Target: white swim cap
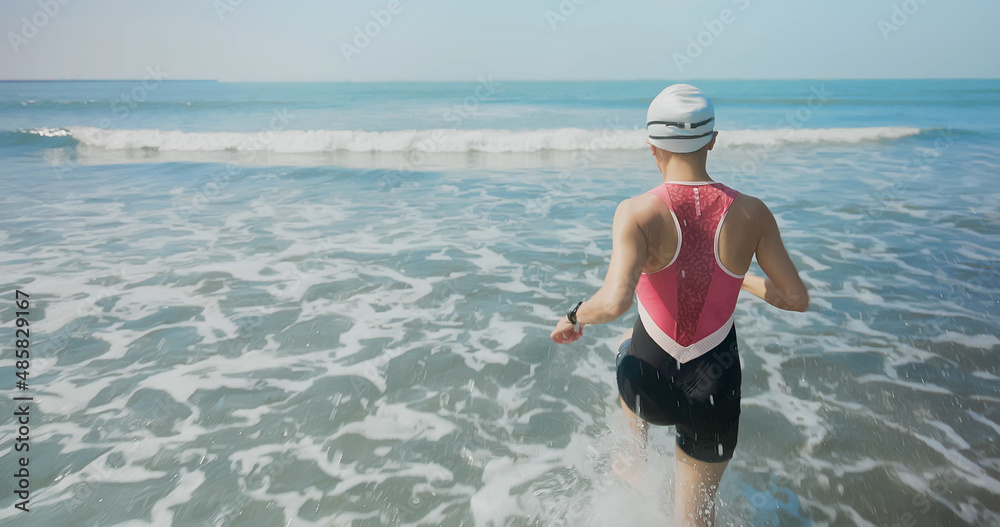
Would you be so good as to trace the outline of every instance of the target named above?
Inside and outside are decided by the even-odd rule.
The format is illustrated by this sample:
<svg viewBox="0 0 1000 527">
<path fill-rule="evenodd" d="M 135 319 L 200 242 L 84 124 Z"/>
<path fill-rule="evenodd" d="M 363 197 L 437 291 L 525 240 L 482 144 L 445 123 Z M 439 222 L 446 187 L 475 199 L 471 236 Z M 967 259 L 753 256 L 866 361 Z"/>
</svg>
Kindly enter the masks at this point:
<svg viewBox="0 0 1000 527">
<path fill-rule="evenodd" d="M 714 108 L 710 99 L 702 92 L 693 86 L 685 84 L 675 84 L 664 89 L 650 104 L 647 114 L 647 128 L 650 143 L 659 148 L 674 153 L 690 153 L 699 150 L 712 140 L 714 129 Z"/>
</svg>

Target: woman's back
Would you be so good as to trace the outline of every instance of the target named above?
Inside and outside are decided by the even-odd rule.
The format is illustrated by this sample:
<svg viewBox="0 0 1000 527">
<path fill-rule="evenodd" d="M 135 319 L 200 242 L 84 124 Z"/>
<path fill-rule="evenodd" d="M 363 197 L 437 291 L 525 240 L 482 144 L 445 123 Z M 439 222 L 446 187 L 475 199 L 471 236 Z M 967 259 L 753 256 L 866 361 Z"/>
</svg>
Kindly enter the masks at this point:
<svg viewBox="0 0 1000 527">
<path fill-rule="evenodd" d="M 647 246 L 655 249 L 655 265 L 641 275 L 636 286 L 639 315 L 652 337 L 662 349 L 683 363 L 698 357 L 715 347 L 726 337 L 732 325 L 735 306 L 743 281 L 743 273 L 737 274 L 721 261 L 719 249 L 722 227 L 735 200 L 740 194 L 723 184 L 711 181 L 693 182 L 668 182 L 649 191 L 667 209 L 670 225 L 660 227 L 659 232 L 672 232 L 668 243 L 656 243 L 660 240 L 648 239 Z M 650 217 L 655 221 L 663 219 L 662 210 Z M 660 268 L 660 263 L 666 259 L 667 263 Z"/>
<path fill-rule="evenodd" d="M 734 191 L 735 196 L 723 220 L 718 239 L 718 249 L 720 262 L 724 268 L 736 275 L 744 275 L 749 268 L 757 245 L 759 234 L 753 219 L 757 214 L 753 210 L 759 208 L 759 200 Z M 647 254 L 643 269 L 643 273 L 652 273 L 666 267 L 676 253 L 679 239 L 675 222 L 669 206 L 654 194 L 648 193 L 633 199 L 636 218 L 643 232 L 647 234 Z"/>
<path fill-rule="evenodd" d="M 769 301 L 777 300 L 781 308 L 802 311 L 808 306 L 808 296 L 795 268 L 784 248 L 774 217 L 766 205 L 757 198 L 734 191 L 734 198 L 721 224 L 717 239 L 717 252 L 720 265 L 732 274 L 738 276 L 746 275 L 755 256 L 761 268 L 774 284 L 783 298 L 765 298 Z M 675 221 L 669 206 L 652 192 L 626 200 L 628 209 L 645 239 L 646 253 L 642 267 L 642 273 L 653 273 L 666 267 L 674 257 L 680 240 Z M 763 291 L 752 291 L 763 298 Z"/>
</svg>

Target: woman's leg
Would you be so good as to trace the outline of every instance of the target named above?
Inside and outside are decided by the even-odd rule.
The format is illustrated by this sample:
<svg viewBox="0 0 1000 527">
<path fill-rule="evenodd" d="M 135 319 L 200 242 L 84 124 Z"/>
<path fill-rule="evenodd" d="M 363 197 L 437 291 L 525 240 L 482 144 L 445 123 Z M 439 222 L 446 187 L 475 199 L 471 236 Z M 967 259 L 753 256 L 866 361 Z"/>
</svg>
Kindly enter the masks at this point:
<svg viewBox="0 0 1000 527">
<path fill-rule="evenodd" d="M 698 460 L 690 456 L 678 446 L 676 450 L 677 465 L 675 481 L 675 519 L 681 527 L 706 527 L 715 525 L 715 498 L 724 471 L 728 464 L 728 460 L 720 463 L 709 463 Z"/>
<path fill-rule="evenodd" d="M 630 428 L 641 446 L 645 446 L 647 438 L 647 432 L 648 424 L 629 409 L 624 400 L 620 398 L 620 403 L 624 414 L 629 424 Z M 625 332 L 616 349 L 620 350 L 623 344 L 632 337 L 633 329 L 630 328 Z"/>
<path fill-rule="evenodd" d="M 626 404 L 624 400 L 620 398 L 620 402 L 623 412 L 636 439 L 639 445 L 644 448 L 646 444 L 647 438 L 648 423 L 636 415 L 630 409 Z"/>
<path fill-rule="evenodd" d="M 647 440 L 647 434 L 648 424 L 632 412 L 623 399 L 619 399 L 625 417 L 633 436 L 628 454 L 616 455 L 612 462 L 612 469 L 617 476 L 634 486 L 639 486 L 636 472 L 641 466 L 645 460 L 645 448 Z M 633 329 L 628 329 L 616 348 L 620 351 L 623 344 L 632 337 Z"/>
</svg>

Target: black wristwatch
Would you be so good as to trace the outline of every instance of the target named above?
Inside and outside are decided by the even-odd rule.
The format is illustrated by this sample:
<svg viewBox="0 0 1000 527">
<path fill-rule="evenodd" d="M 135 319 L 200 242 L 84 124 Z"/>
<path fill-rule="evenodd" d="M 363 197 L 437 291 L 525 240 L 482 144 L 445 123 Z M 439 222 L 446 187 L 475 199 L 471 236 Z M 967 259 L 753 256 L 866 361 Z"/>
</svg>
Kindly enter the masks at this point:
<svg viewBox="0 0 1000 527">
<path fill-rule="evenodd" d="M 570 322 L 575 325 L 578 324 L 577 317 L 576 319 L 577 312 L 579 308 L 583 302 L 581 301 L 570 311 L 568 312 L 566 316 L 569 321 Z"/>
</svg>

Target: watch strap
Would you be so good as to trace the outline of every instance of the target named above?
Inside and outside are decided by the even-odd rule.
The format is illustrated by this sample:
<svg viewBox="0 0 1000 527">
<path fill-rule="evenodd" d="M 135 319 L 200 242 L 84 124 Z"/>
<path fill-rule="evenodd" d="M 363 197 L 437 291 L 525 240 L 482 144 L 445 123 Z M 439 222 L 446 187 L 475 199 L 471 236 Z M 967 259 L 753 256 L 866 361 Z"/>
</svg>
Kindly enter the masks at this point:
<svg viewBox="0 0 1000 527">
<path fill-rule="evenodd" d="M 575 325 L 578 324 L 577 317 L 577 312 L 579 308 L 583 303 L 582 301 L 577 303 L 575 307 L 570 311 L 566 315 L 569 322 Z"/>
</svg>

